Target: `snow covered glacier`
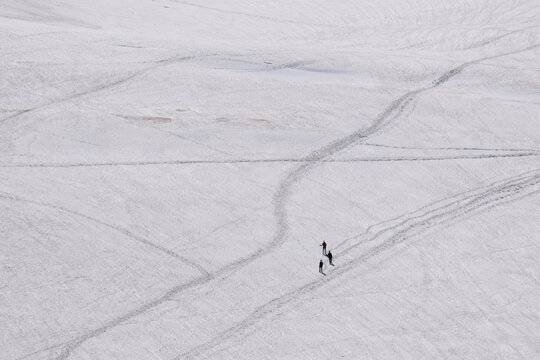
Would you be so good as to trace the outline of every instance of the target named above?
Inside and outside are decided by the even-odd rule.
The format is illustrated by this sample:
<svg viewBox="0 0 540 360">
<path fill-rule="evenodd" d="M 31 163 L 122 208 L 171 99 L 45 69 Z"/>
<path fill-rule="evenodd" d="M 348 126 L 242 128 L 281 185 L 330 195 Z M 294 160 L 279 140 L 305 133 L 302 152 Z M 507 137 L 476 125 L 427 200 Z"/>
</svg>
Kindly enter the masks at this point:
<svg viewBox="0 0 540 360">
<path fill-rule="evenodd" d="M 1 0 L 0 15 L 0 359 L 537 359 L 540 353 L 540 184 L 540 5 L 539 1 L 459 0 L 311 1 L 205 0 L 191 1 L 109 0 L 75 1 Z M 326 240 L 336 266 L 330 266 L 319 245 Z M 325 276 L 316 270 L 323 258 Z"/>
</svg>

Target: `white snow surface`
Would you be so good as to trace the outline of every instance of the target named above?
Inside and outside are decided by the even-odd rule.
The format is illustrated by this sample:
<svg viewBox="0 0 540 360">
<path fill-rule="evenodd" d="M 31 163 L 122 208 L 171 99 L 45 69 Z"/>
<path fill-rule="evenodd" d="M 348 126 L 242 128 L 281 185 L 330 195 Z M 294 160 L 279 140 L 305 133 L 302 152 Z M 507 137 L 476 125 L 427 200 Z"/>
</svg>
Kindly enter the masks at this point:
<svg viewBox="0 0 540 360">
<path fill-rule="evenodd" d="M 226 0 L 168 1 L 162 0 L 1 0 L 0 11 L 0 359 L 540 359 L 540 2 L 536 0 L 383 0 L 292 1 Z M 322 240 L 334 254 L 334 267 L 320 254 Z M 318 260 L 324 259 L 326 276 L 318 273 Z"/>
</svg>

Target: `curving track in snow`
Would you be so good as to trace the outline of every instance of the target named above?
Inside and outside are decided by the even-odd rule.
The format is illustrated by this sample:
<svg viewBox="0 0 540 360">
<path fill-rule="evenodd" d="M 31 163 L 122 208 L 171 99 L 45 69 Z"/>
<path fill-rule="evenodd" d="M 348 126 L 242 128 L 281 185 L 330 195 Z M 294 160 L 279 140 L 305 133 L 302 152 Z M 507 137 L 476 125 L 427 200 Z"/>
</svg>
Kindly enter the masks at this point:
<svg viewBox="0 0 540 360">
<path fill-rule="evenodd" d="M 393 120 L 397 119 L 406 106 L 417 96 L 422 93 L 439 87 L 468 67 L 490 59 L 516 54 L 534 49 L 540 46 L 536 44 L 527 48 L 486 57 L 466 62 L 448 71 L 435 80 L 431 86 L 421 88 L 408 92 L 392 102 L 375 120 L 372 125 L 365 129 L 361 129 L 347 136 L 314 151 L 304 158 L 304 163 L 293 170 L 282 180 L 274 197 L 274 214 L 277 220 L 277 230 L 272 240 L 267 246 L 264 252 L 269 252 L 281 245 L 285 241 L 289 228 L 287 213 L 285 208 L 293 186 L 298 182 L 311 170 L 328 157 L 357 144 L 380 131 Z M 405 240 L 405 234 L 413 229 L 428 224 L 436 219 L 443 218 L 450 214 L 454 218 L 465 214 L 485 205 L 495 205 L 508 197 L 501 195 L 507 192 L 511 194 L 520 194 L 521 190 L 537 185 L 540 181 L 540 173 L 536 172 L 532 176 L 524 174 L 518 177 L 519 182 L 514 184 L 514 178 L 510 178 L 500 186 L 494 186 L 483 193 L 470 199 L 453 211 L 448 210 L 439 214 L 435 211 L 423 214 L 429 218 L 413 223 L 405 229 L 395 233 L 391 238 L 353 261 L 340 265 L 340 274 L 344 272 L 357 262 L 367 259 Z M 240 333 L 261 318 L 287 303 L 297 296 L 312 290 L 317 285 L 330 280 L 332 278 L 322 278 L 306 285 L 287 295 L 272 300 L 254 311 L 250 316 L 208 341 L 180 355 L 176 359 L 195 357 L 218 346 L 221 342 Z"/>
<path fill-rule="evenodd" d="M 272 316 L 275 312 L 297 300 L 302 296 L 322 286 L 335 281 L 361 263 L 384 252 L 389 251 L 396 246 L 432 228 L 446 224 L 469 215 L 473 215 L 507 203 L 515 201 L 540 192 L 540 170 L 530 171 L 500 181 L 489 186 L 473 189 L 463 194 L 447 198 L 402 216 L 398 224 L 388 226 L 378 231 L 364 241 L 348 246 L 337 253 L 341 260 L 339 266 L 332 272 L 332 276 L 322 277 L 306 284 L 284 295 L 273 299 L 257 308 L 247 317 L 208 341 L 177 356 L 174 360 L 185 359 L 199 359 L 207 352 L 211 353 L 224 342 L 233 338 L 240 339 L 246 336 L 246 330 L 264 319 Z M 366 242 L 372 242 L 377 243 L 365 252 L 351 256 L 346 256 L 360 245 Z M 432 205 L 443 202 L 439 207 Z"/>
<path fill-rule="evenodd" d="M 71 209 L 62 206 L 26 199 L 16 196 L 12 194 L 0 193 L 0 200 L 7 201 L 11 201 L 31 204 L 66 213 L 88 220 L 98 225 L 106 227 L 124 235 L 134 240 L 152 248 L 166 255 L 174 258 L 182 262 L 195 269 L 203 275 L 208 276 L 209 274 L 207 270 L 203 267 L 191 260 L 173 251 L 151 241 L 133 233 L 132 231 L 121 227 L 87 215 Z"/>
<path fill-rule="evenodd" d="M 277 229 L 270 242 L 250 255 L 237 260 L 214 273 L 210 273 L 184 284 L 180 284 L 170 289 L 165 293 L 124 314 L 112 319 L 98 328 L 83 334 L 75 339 L 67 341 L 64 349 L 56 359 L 61 360 L 69 358 L 70 354 L 87 341 L 100 335 L 130 319 L 158 306 L 169 300 L 183 291 L 227 276 L 244 266 L 270 253 L 281 245 L 286 239 L 289 229 L 289 225 L 286 207 L 287 201 L 290 196 L 293 186 L 297 183 L 311 170 L 328 158 L 367 139 L 371 136 L 379 132 L 393 120 L 397 119 L 404 109 L 416 96 L 439 87 L 453 77 L 459 74 L 466 68 L 484 61 L 515 54 L 537 48 L 538 44 L 527 48 L 486 57 L 466 62 L 446 72 L 436 79 L 432 85 L 416 89 L 406 93 L 390 103 L 373 122 L 369 127 L 358 130 L 348 135 L 314 151 L 301 159 L 301 164 L 289 172 L 279 184 L 274 197 L 274 213 Z M 252 320 L 244 320 L 214 339 L 185 354 L 186 356 L 202 352 L 213 347 L 239 329 Z M 277 299 L 270 303 L 281 303 Z M 259 314 L 252 317 L 259 318 Z M 306 289 L 314 285 L 308 285 Z"/>
<path fill-rule="evenodd" d="M 228 347 L 241 349 L 251 333 L 321 288 L 339 285 L 361 265 L 400 248 L 418 235 L 539 193 L 540 171 L 534 163 L 540 154 L 530 119 L 537 103 L 530 90 L 537 84 L 534 69 L 519 65 L 533 63 L 527 56 L 498 61 L 464 72 L 473 65 L 539 48 L 534 2 L 493 4 L 482 0 L 440 4 L 424 0 L 380 4 L 359 2 L 283 4 L 263 2 L 176 1 L 165 3 L 134 0 L 127 9 L 122 2 L 99 1 L 89 5 L 8 1 L 0 8 L 2 43 L 9 46 L 0 63 L 6 66 L 6 82 L 0 85 L 0 156 L 0 201 L 8 207 L 29 204 L 23 211 L 10 211 L 0 222 L 16 240 L 7 242 L 7 259 L 0 253 L 0 270 L 9 290 L 0 299 L 13 313 L 0 312 L 8 330 L 0 334 L 0 347 L 7 347 L 7 358 L 72 359 L 79 358 L 226 358 Z M 377 185 L 391 166 L 402 173 L 388 190 L 397 192 L 434 169 L 411 197 L 415 206 L 371 208 L 359 222 L 355 214 L 331 227 L 348 229 L 335 249 L 339 264 L 327 277 L 314 279 L 305 272 L 283 287 L 287 272 L 259 275 L 270 268 L 284 267 L 280 257 L 301 244 L 291 241 L 300 232 L 303 239 L 315 233 L 309 222 L 324 220 L 324 206 L 348 216 L 330 190 L 311 203 L 295 202 L 307 193 L 302 186 L 316 171 L 345 170 L 327 177 L 341 190 L 354 188 L 353 180 L 370 187 L 366 202 L 372 205 L 379 199 Z M 79 254 L 62 253 L 46 262 L 41 257 L 73 246 L 62 242 L 79 236 L 71 226 L 78 220 L 116 239 L 127 239 L 149 254 L 139 254 L 145 266 L 127 264 L 131 276 L 108 282 L 112 272 L 123 271 L 114 256 L 72 270 L 94 284 L 64 284 L 70 270 L 62 260 L 79 259 Z M 159 262 L 172 259 L 197 271 L 193 279 L 171 281 L 159 266 L 146 268 L 150 258 Z M 445 193 L 512 173 L 520 174 L 430 203 L 440 189 Z M 133 216 L 141 221 L 136 230 L 117 225 L 115 217 Z M 53 275 L 40 275 L 40 264 L 54 264 L 58 282 L 49 280 Z M 434 93 L 452 78 L 459 91 Z M 355 162 L 373 170 L 368 180 L 347 175 L 362 175 Z M 312 205 L 316 216 L 306 221 L 296 214 Z M 415 116 L 403 134 L 394 132 L 413 111 Z M 155 124 L 140 119 L 166 115 L 171 123 Z M 194 184 L 202 199 L 196 199 L 180 187 Z M 270 213 L 247 219 L 250 210 L 271 208 Z M 39 248 L 16 252 L 31 237 Z M 78 295 L 96 303 L 95 313 L 82 314 L 89 306 Z M 180 280 L 184 266 L 164 270 Z M 210 199 L 220 205 L 210 211 L 199 204 Z M 157 240 L 161 235 L 181 233 L 178 239 L 169 236 L 165 246 Z M 466 174 L 467 178 L 444 179 L 453 170 Z M 360 145 L 367 147 L 349 156 L 340 153 Z M 134 252 L 111 243 L 111 253 Z M 236 189 L 231 183 L 245 180 L 250 189 Z M 288 343 L 272 333 L 269 345 Z M 205 59 L 232 53 L 233 60 Z M 202 237 L 197 226 L 215 229 Z M 381 145 L 366 141 L 382 134 Z M 67 299 L 58 299 L 56 290 L 66 291 Z M 83 200 L 95 196 L 96 203 L 82 205 Z M 47 228 L 50 219 L 63 229 Z M 418 135 L 411 146 L 405 137 Z M 309 255 L 294 253 L 307 263 Z M 96 269 L 102 262 L 113 269 Z M 50 281 L 51 291 L 39 289 Z M 232 243 L 231 252 L 218 253 Z M 48 237 L 43 243 L 33 232 Z M 196 216 L 216 217 L 202 222 Z M 118 200 L 106 210 L 107 200 Z M 518 290 L 535 290 L 526 284 Z M 515 356 L 526 353 L 515 347 Z M 104 78 L 103 69 L 114 74 Z M 412 84 L 425 84 L 410 91 Z"/>
</svg>

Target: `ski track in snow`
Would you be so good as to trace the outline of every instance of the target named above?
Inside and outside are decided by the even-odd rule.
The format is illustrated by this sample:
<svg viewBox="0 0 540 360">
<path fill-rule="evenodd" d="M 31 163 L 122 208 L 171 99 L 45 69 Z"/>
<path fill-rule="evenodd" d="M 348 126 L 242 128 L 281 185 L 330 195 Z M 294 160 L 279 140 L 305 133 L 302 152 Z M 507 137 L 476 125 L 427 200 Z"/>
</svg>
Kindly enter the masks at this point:
<svg viewBox="0 0 540 360">
<path fill-rule="evenodd" d="M 540 151 L 540 150 L 519 148 L 491 148 L 469 147 L 432 147 L 428 148 L 422 147 L 415 147 L 399 146 L 389 145 L 370 143 L 364 143 L 361 145 L 368 146 L 388 148 L 398 149 L 415 150 L 443 150 L 447 151 L 451 150 L 468 151 L 482 151 L 505 152 L 536 152 Z"/>
<path fill-rule="evenodd" d="M 159 161 L 137 161 L 115 162 L 77 163 L 36 163 L 14 164 L 1 164 L 0 168 L 66 168 L 89 167 L 141 166 L 162 165 L 189 165 L 222 164 L 241 164 L 274 163 L 307 163 L 311 162 L 324 163 L 363 162 L 386 162 L 409 161 L 439 161 L 443 160 L 478 159 L 486 159 L 524 157 L 540 156 L 540 151 L 533 151 L 516 153 L 516 150 L 495 149 L 491 151 L 513 151 L 513 153 L 505 154 L 497 154 L 451 155 L 427 156 L 405 156 L 371 157 L 335 159 L 308 160 L 302 158 L 253 159 L 212 160 L 181 160 Z"/>
<path fill-rule="evenodd" d="M 86 96 L 115 88 L 126 83 L 132 79 L 137 77 L 157 68 L 171 64 L 216 55 L 218 54 L 203 54 L 201 55 L 197 55 L 180 57 L 175 56 L 155 61 L 152 66 L 149 66 L 131 73 L 114 81 L 108 82 L 67 95 L 37 106 L 17 112 L 1 119 L 0 120 L 0 124 L 6 123 L 7 121 L 26 114 L 51 106 L 63 103 Z"/>
<path fill-rule="evenodd" d="M 365 129 L 361 129 L 343 138 L 337 140 L 321 148 L 314 151 L 304 158 L 306 162 L 291 171 L 280 184 L 274 198 L 275 208 L 274 212 L 277 222 L 277 231 L 273 239 L 267 246 L 263 253 L 269 253 L 283 243 L 289 228 L 285 206 L 293 185 L 301 180 L 307 173 L 318 165 L 324 159 L 356 144 L 380 131 L 403 112 L 404 108 L 419 94 L 439 87 L 455 76 L 459 74 L 466 68 L 484 61 L 527 51 L 537 48 L 540 44 L 536 44 L 523 49 L 482 58 L 464 63 L 457 67 L 450 70 L 435 80 L 431 86 L 421 88 L 408 92 L 392 102 L 375 120 L 373 124 Z M 207 351 L 218 345 L 222 341 L 229 338 L 242 329 L 246 328 L 267 312 L 266 307 L 271 307 L 281 303 L 281 298 L 277 298 L 262 306 L 249 317 L 238 323 L 207 342 L 179 356 L 174 359 L 189 358 Z M 299 289 L 312 289 L 314 284 L 319 284 L 319 280 Z"/>
<path fill-rule="evenodd" d="M 538 185 L 540 181 L 540 170 L 526 172 L 519 175 L 506 179 L 487 188 L 483 187 L 469 191 L 471 195 L 463 197 L 460 195 L 444 199 L 449 200 L 458 199 L 449 204 L 424 211 L 416 210 L 398 224 L 390 226 L 379 231 L 369 238 L 368 241 L 380 240 L 380 243 L 360 255 L 342 263 L 332 272 L 332 276 L 322 277 L 306 284 L 286 294 L 276 298 L 256 308 L 250 315 L 240 322 L 206 342 L 176 357 L 175 359 L 186 359 L 199 358 L 206 352 L 212 351 L 223 342 L 233 338 L 245 336 L 245 331 L 264 318 L 272 315 L 278 310 L 317 288 L 331 282 L 355 268 L 359 264 L 369 259 L 393 248 L 414 236 L 418 235 L 436 226 L 445 224 L 469 214 L 477 214 L 503 204 L 519 200 L 528 196 L 539 192 Z M 364 243 L 360 242 L 350 246 L 337 254 L 340 258 Z"/>
<path fill-rule="evenodd" d="M 31 200 L 21 198 L 12 194 L 0 193 L 0 200 L 5 200 L 26 203 L 44 207 L 71 214 L 80 217 L 116 231 L 134 240 L 179 260 L 189 266 L 196 269 L 197 271 L 206 276 L 210 273 L 201 266 L 191 260 L 180 255 L 171 250 L 159 245 L 139 236 L 128 230 L 113 224 L 108 223 L 96 218 L 92 217 L 62 206 Z"/>
<path fill-rule="evenodd" d="M 499 192 L 503 194 L 509 191 L 500 189 L 515 187 L 516 191 L 521 191 L 521 183 L 532 186 L 537 184 L 540 173 L 538 170 L 531 170 L 512 177 L 470 190 L 453 195 L 444 199 L 435 201 L 427 205 L 421 207 L 410 213 L 368 227 L 365 232 L 357 236 L 347 239 L 338 245 L 333 249 L 339 249 L 352 239 L 357 239 L 370 233 L 375 227 L 386 224 L 398 221 L 398 224 L 385 226 L 385 228 L 376 232 L 366 241 L 359 241 L 336 253 L 339 256 L 344 255 L 352 249 L 372 240 L 376 239 L 382 234 L 389 231 L 397 229 L 410 222 L 425 217 L 426 214 L 437 213 L 442 213 L 470 200 L 485 197 L 494 192 Z M 461 213 L 458 216 L 460 217 L 465 214 Z M 530 179 L 531 183 L 527 184 Z M 538 190 L 531 192 L 532 194 Z"/>
<path fill-rule="evenodd" d="M 389 104 L 368 128 L 358 130 L 347 136 L 332 142 L 314 151 L 302 158 L 302 163 L 292 170 L 280 183 L 274 197 L 274 213 L 277 229 L 271 241 L 264 247 L 257 250 L 248 256 L 237 260 L 217 271 L 193 280 L 187 283 L 175 286 L 165 293 L 126 313 L 110 320 L 98 328 L 86 332 L 74 339 L 66 342 L 66 348 L 55 358 L 59 360 L 69 358 L 74 351 L 88 340 L 101 335 L 120 324 L 130 319 L 158 306 L 187 289 L 207 283 L 212 280 L 224 278 L 240 268 L 269 253 L 276 249 L 285 241 L 289 226 L 285 207 L 293 186 L 325 159 L 345 149 L 357 144 L 380 131 L 393 120 L 397 118 L 408 104 L 419 94 L 437 88 L 468 67 L 490 59 L 516 54 L 536 48 L 540 45 L 536 44 L 523 49 L 482 58 L 464 63 L 457 67 L 445 73 L 433 82 L 431 86 L 420 88 L 406 93 Z M 217 346 L 220 342 L 233 336 L 234 332 L 247 327 L 252 323 L 269 312 L 267 308 L 280 307 L 283 302 L 283 298 L 278 298 L 263 306 L 249 317 L 235 325 L 213 339 L 192 349 L 179 357 L 190 357 L 195 354 L 199 354 Z M 294 293 L 299 294 L 312 289 L 315 286 L 311 282 Z"/>
<path fill-rule="evenodd" d="M 385 220 L 367 227 L 365 231 L 360 234 L 350 237 L 339 243 L 332 249 L 338 250 L 353 240 L 359 239 L 372 233 L 377 228 L 383 225 L 385 230 L 391 229 L 389 224 L 396 222 L 403 222 L 404 218 L 409 220 L 418 218 L 425 212 L 438 206 L 438 209 L 446 208 L 457 204 L 464 199 L 470 198 L 480 191 L 489 189 L 515 179 L 518 179 L 519 176 L 508 178 L 502 181 L 497 181 L 485 186 L 479 187 L 472 190 L 469 190 L 458 193 L 446 198 L 432 202 L 417 209 L 412 212 L 395 217 L 394 218 Z M 368 242 L 369 240 L 357 242 L 357 245 Z M 336 254 L 339 256 L 343 253 L 338 251 Z M 412 216 L 418 213 L 418 216 L 414 217 Z M 521 175 L 528 174 L 527 172 Z"/>
<path fill-rule="evenodd" d="M 508 36 L 519 33 L 523 32 L 530 29 L 536 28 L 539 26 L 535 25 L 533 25 L 524 28 L 515 30 L 505 33 L 501 35 L 491 37 L 484 39 L 465 48 L 466 50 L 473 49 L 488 45 L 492 43 L 500 40 Z"/>
</svg>

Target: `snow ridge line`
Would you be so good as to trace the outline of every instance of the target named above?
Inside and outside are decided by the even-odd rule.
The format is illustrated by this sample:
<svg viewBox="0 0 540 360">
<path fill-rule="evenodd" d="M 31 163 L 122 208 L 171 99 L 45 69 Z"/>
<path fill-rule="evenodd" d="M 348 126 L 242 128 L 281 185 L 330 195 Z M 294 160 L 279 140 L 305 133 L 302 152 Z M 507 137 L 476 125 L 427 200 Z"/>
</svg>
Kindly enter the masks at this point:
<svg viewBox="0 0 540 360">
<path fill-rule="evenodd" d="M 208 271 L 203 267 L 189 259 L 182 256 L 169 249 L 159 245 L 139 236 L 128 230 L 120 227 L 70 209 L 62 206 L 24 199 L 20 197 L 10 194 L 0 193 L 0 200 L 6 200 L 27 203 L 44 207 L 55 209 L 55 210 L 71 214 L 85 219 L 114 230 L 136 241 L 148 246 L 177 259 L 189 266 L 196 269 L 199 272 L 205 276 L 209 275 Z"/>
<path fill-rule="evenodd" d="M 214 273 L 174 287 L 160 296 L 124 314 L 112 319 L 97 329 L 91 330 L 75 339 L 69 341 L 63 351 L 55 359 L 62 360 L 68 359 L 71 353 L 85 342 L 106 332 L 110 329 L 169 300 L 174 296 L 185 290 L 212 280 L 225 277 L 245 265 L 271 252 L 280 246 L 284 241 L 289 228 L 285 206 L 292 185 L 298 181 L 321 160 L 357 143 L 380 130 L 386 121 L 395 113 L 394 119 L 403 111 L 404 106 L 408 104 L 417 94 L 440 86 L 467 67 L 485 60 L 518 53 L 538 47 L 540 43 L 524 49 L 484 58 L 465 63 L 458 67 L 449 71 L 436 80 L 432 86 L 411 91 L 395 100 L 379 115 L 371 126 L 366 129 L 361 129 L 343 138 L 337 140 L 311 153 L 304 158 L 305 162 L 290 172 L 280 184 L 274 198 L 274 213 L 276 218 L 277 230 L 271 242 L 247 256 L 239 259 Z"/>
<path fill-rule="evenodd" d="M 288 293 L 276 298 L 258 307 L 245 319 L 206 342 L 176 357 L 175 359 L 185 359 L 200 358 L 202 354 L 218 347 L 221 343 L 234 337 L 241 337 L 246 330 L 254 325 L 265 317 L 274 315 L 277 310 L 289 304 L 301 296 L 342 276 L 351 270 L 357 265 L 366 261 L 373 257 L 391 249 L 412 237 L 420 234 L 438 225 L 442 225 L 451 221 L 469 214 L 477 214 L 502 204 L 513 202 L 540 191 L 537 186 L 540 182 L 540 170 L 536 170 L 531 175 L 530 171 L 508 179 L 489 188 L 481 187 L 470 192 L 478 191 L 477 193 L 456 201 L 454 206 L 445 206 L 426 211 L 416 216 L 418 210 L 411 213 L 416 215 L 402 221 L 400 224 L 383 229 L 372 236 L 369 241 L 379 240 L 379 244 L 371 248 L 364 253 L 345 262 L 333 271 L 332 277 L 322 277 L 306 284 Z M 363 243 L 358 243 L 340 252 L 343 256 Z M 531 191 L 525 192 L 532 187 L 537 187 Z"/>
<path fill-rule="evenodd" d="M 360 157 L 336 159 L 307 160 L 303 158 L 243 159 L 221 160 L 181 160 L 159 161 L 140 161 L 81 163 L 38 163 L 16 164 L 0 164 L 0 168 L 66 168 L 89 167 L 141 166 L 164 165 L 231 164 L 273 163 L 301 163 L 314 162 L 331 163 L 354 162 L 383 162 L 406 161 L 427 161 L 448 160 L 471 159 L 483 159 L 513 157 L 521 157 L 540 156 L 540 151 L 517 152 L 521 150 L 507 150 L 512 153 L 502 154 L 498 153 L 492 154 L 457 155 L 427 156 L 400 156 L 378 157 Z M 492 151 L 506 151 L 493 149 Z"/>
</svg>

